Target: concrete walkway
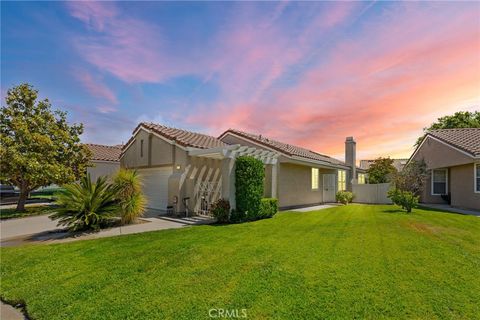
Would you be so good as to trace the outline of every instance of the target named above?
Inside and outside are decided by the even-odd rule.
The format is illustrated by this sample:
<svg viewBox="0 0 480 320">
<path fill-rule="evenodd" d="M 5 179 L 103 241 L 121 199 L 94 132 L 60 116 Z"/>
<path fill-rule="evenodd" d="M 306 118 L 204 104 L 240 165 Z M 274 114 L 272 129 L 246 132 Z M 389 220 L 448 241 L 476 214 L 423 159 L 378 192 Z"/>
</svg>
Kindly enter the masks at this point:
<svg viewBox="0 0 480 320">
<path fill-rule="evenodd" d="M 3 320 L 22 320 L 26 319 L 26 318 L 21 311 L 15 308 L 10 305 L 6 304 L 2 301 L 0 305 L 0 319 Z"/>
<path fill-rule="evenodd" d="M 479 211 L 469 210 L 452 207 L 446 204 L 424 204 L 422 203 L 418 206 L 432 209 L 443 210 L 451 212 L 456 213 L 467 215 L 472 215 L 480 217 L 480 213 Z"/>
<path fill-rule="evenodd" d="M 303 212 L 307 212 L 320 210 L 335 207 L 340 205 L 335 203 L 334 203 L 331 203 L 327 204 L 313 206 L 300 208 L 288 210 L 285 211 Z"/>
<path fill-rule="evenodd" d="M 5 220 L 0 222 L 0 246 L 16 246 L 29 243 L 51 243 L 68 242 L 80 240 L 101 238 L 122 235 L 169 229 L 180 228 L 192 225 L 209 224 L 214 222 L 213 218 L 200 216 L 185 218 L 168 217 L 159 212 L 150 209 L 143 218 L 139 219 L 139 223 L 118 227 L 111 228 L 92 233 L 86 233 L 72 234 L 57 226 L 55 221 L 50 220 L 47 215 L 38 216 Z"/>
</svg>

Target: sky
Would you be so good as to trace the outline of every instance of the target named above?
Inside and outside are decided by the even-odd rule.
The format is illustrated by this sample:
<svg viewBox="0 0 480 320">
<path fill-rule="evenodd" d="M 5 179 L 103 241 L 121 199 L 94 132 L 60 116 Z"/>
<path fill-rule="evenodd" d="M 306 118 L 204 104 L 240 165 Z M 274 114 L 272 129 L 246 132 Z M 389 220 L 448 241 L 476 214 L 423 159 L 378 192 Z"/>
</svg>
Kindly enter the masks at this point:
<svg viewBox="0 0 480 320">
<path fill-rule="evenodd" d="M 7 2 L 1 1 L 1 84 L 2 106 L 8 89 L 21 83 L 30 83 L 38 90 L 41 98 L 49 98 L 55 108 L 68 111 L 70 121 L 83 123 L 86 128 L 81 141 L 104 144 L 118 144 L 127 141 L 138 122 L 149 121 L 217 136 L 229 128 L 241 129 L 343 159 L 345 137 L 354 136 L 357 143 L 357 160 L 382 156 L 409 157 L 416 140 L 424 128 L 441 116 L 460 111 L 480 111 L 480 2 L 160 2 Z"/>
</svg>

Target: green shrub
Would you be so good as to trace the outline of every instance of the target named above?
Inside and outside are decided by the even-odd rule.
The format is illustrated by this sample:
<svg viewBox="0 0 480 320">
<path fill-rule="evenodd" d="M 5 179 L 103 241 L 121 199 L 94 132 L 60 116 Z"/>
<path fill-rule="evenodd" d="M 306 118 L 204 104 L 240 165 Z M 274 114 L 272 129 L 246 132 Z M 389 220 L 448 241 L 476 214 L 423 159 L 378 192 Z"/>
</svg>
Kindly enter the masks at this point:
<svg viewBox="0 0 480 320">
<path fill-rule="evenodd" d="M 241 156 L 236 159 L 235 180 L 237 210 L 241 213 L 245 214 L 248 220 L 255 220 L 260 210 L 260 205 L 264 190 L 264 167 L 261 161 L 250 156 Z"/>
<path fill-rule="evenodd" d="M 120 206 L 116 200 L 117 193 L 117 189 L 113 186 L 107 183 L 106 177 L 99 177 L 95 183 L 92 183 L 89 173 L 87 176 L 83 177 L 79 183 L 67 185 L 63 191 L 57 194 L 58 199 L 57 202 L 60 206 L 55 213 L 49 217 L 54 220 L 59 220 L 58 224 L 65 226 L 71 231 L 86 230 L 97 230 L 101 227 L 108 224 L 114 216 L 118 214 L 120 210 Z"/>
<path fill-rule="evenodd" d="M 354 198 L 354 194 L 352 192 L 346 191 L 338 191 L 336 194 L 336 198 L 337 202 L 339 202 L 345 205 L 347 205 L 352 202 Z"/>
<path fill-rule="evenodd" d="M 414 195 L 412 192 L 408 191 L 403 191 L 399 189 L 395 188 L 390 190 L 389 189 L 388 196 L 392 201 L 395 204 L 402 207 L 408 213 L 410 213 L 414 207 L 415 208 L 418 204 L 419 196 Z"/>
<path fill-rule="evenodd" d="M 217 222 L 222 223 L 229 223 L 230 204 L 228 200 L 222 199 L 218 199 L 217 201 L 212 204 L 211 211 L 212 215 L 217 219 Z"/>
<path fill-rule="evenodd" d="M 232 209 L 230 213 L 230 217 L 229 222 L 232 223 L 239 223 L 244 221 L 247 220 L 245 213 L 243 213 L 237 210 L 233 209 Z"/>
<path fill-rule="evenodd" d="M 147 201 L 142 191 L 142 181 L 136 170 L 130 170 L 121 168 L 116 174 L 114 178 L 114 185 L 117 191 L 117 199 L 120 205 L 121 211 L 121 218 L 122 224 L 128 224 L 133 222 L 145 212 Z"/>
<path fill-rule="evenodd" d="M 274 216 L 278 211 L 278 199 L 274 198 L 263 198 L 262 200 L 261 198 L 260 212 L 259 217 L 262 218 L 269 218 Z"/>
</svg>

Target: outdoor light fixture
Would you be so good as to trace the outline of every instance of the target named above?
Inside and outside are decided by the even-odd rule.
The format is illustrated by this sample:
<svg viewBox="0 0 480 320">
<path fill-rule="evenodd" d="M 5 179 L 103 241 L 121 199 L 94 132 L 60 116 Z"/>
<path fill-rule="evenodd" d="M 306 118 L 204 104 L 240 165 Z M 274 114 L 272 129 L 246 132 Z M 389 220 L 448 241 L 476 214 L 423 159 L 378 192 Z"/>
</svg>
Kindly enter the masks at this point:
<svg viewBox="0 0 480 320">
<path fill-rule="evenodd" d="M 177 170 L 180 170 L 181 168 L 180 164 L 179 166 L 178 164 L 176 167 Z"/>
</svg>

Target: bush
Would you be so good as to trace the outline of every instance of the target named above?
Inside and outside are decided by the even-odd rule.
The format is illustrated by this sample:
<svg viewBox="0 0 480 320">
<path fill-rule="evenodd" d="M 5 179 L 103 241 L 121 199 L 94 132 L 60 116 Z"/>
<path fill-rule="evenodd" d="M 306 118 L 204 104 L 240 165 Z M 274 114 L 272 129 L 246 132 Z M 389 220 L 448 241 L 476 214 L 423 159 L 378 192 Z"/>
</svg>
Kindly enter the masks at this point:
<svg viewBox="0 0 480 320">
<path fill-rule="evenodd" d="M 264 167 L 261 161 L 250 156 L 241 156 L 236 159 L 235 179 L 236 197 L 236 201 L 237 209 L 240 213 L 245 214 L 248 220 L 255 220 L 260 210 L 261 201 L 264 191 Z"/>
<path fill-rule="evenodd" d="M 97 230 L 109 223 L 113 217 L 117 215 L 120 209 L 118 202 L 116 201 L 117 191 L 115 187 L 107 183 L 106 177 L 99 177 L 95 183 L 92 183 L 89 173 L 87 176 L 83 177 L 79 183 L 72 184 L 65 186 L 64 191 L 57 194 L 58 199 L 57 202 L 60 206 L 55 213 L 49 217 L 54 220 L 59 220 L 58 224 L 65 226 L 71 231 L 86 230 Z"/>
<path fill-rule="evenodd" d="M 389 189 L 388 196 L 392 201 L 395 204 L 402 207 L 408 213 L 410 213 L 414 207 L 418 205 L 419 196 L 414 195 L 412 192 L 408 191 L 403 191 L 399 189 L 395 188 L 390 190 Z"/>
<path fill-rule="evenodd" d="M 230 204 L 228 200 L 222 199 L 218 199 L 217 201 L 212 204 L 211 211 L 212 215 L 217 219 L 217 222 L 224 223 L 229 223 Z"/>
<path fill-rule="evenodd" d="M 142 216 L 146 209 L 146 205 L 147 201 L 142 191 L 142 181 L 136 170 L 130 170 L 121 168 L 114 177 L 114 185 L 117 191 L 117 197 L 121 210 L 121 220 L 123 224 L 128 224 L 136 220 L 140 216 Z"/>
<path fill-rule="evenodd" d="M 259 219 L 266 218 L 270 218 L 274 216 L 278 211 L 278 200 L 275 198 L 265 198 L 261 199 L 261 201 Z"/>
<path fill-rule="evenodd" d="M 346 191 L 338 191 L 336 194 L 336 198 L 337 202 L 339 202 L 345 205 L 347 205 L 352 202 L 354 198 L 354 194 L 352 192 Z"/>
<path fill-rule="evenodd" d="M 229 223 L 239 223 L 244 221 L 247 220 L 245 213 L 243 213 L 237 210 L 233 209 L 232 208 L 230 215 Z"/>
</svg>

